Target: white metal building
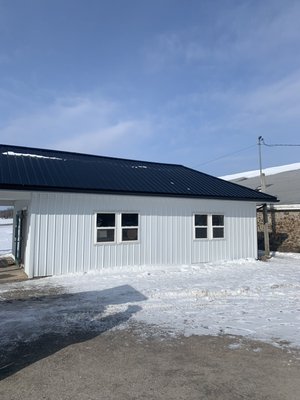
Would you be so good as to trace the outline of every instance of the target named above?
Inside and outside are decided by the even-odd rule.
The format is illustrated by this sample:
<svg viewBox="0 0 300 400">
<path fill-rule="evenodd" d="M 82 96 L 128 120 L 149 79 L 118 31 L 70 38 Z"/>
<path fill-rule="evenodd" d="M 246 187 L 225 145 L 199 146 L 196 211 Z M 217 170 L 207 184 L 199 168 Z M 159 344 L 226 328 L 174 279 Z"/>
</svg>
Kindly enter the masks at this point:
<svg viewBox="0 0 300 400">
<path fill-rule="evenodd" d="M 256 206 L 258 202 L 274 202 L 276 198 L 178 165 L 143 162 L 55 151 L 2 145 L 0 151 L 0 202 L 14 205 L 15 238 L 13 248 L 16 259 L 23 265 L 27 276 L 33 277 L 63 274 L 118 266 L 191 264 L 214 261 L 257 257 Z"/>
</svg>

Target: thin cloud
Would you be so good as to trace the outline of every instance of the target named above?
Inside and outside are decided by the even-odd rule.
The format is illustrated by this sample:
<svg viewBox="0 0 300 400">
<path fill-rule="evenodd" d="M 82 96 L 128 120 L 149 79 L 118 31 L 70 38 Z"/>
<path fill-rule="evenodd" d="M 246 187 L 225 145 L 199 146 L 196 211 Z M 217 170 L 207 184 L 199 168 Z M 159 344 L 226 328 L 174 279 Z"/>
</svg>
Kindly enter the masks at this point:
<svg viewBox="0 0 300 400">
<path fill-rule="evenodd" d="M 122 108 L 120 104 L 111 101 L 86 97 L 66 97 L 64 98 L 59 98 L 49 105 L 35 109 L 31 113 L 13 119 L 0 130 L 0 135 L 3 143 L 12 143 L 20 145 L 50 147 L 64 150 L 93 152 L 98 151 L 102 153 L 113 152 L 117 153 L 134 141 L 143 141 L 147 136 L 151 130 L 147 121 L 129 118 L 122 115 Z"/>
<path fill-rule="evenodd" d="M 121 149 L 123 150 L 132 144 L 132 142 L 143 139 L 149 130 L 147 124 L 142 121 L 133 120 L 129 121 L 124 121 L 105 128 L 90 132 L 84 132 L 76 136 L 66 140 L 59 141 L 55 144 L 55 148 L 60 149 L 66 149 L 70 151 L 82 152 L 89 152 L 103 154 L 114 154 L 122 152 Z"/>
<path fill-rule="evenodd" d="M 155 72 L 171 68 L 178 68 L 193 65 L 216 67 L 223 68 L 227 66 L 238 65 L 245 61 L 254 63 L 259 62 L 261 67 L 261 63 L 268 64 L 270 60 L 270 56 L 279 51 L 287 57 L 299 57 L 295 53 L 299 52 L 300 33 L 298 28 L 300 16 L 300 3 L 291 1 L 285 2 L 272 2 L 272 8 L 269 2 L 255 3 L 244 3 L 214 11 L 214 21 L 210 24 L 201 22 L 196 26 L 188 27 L 179 31 L 170 31 L 161 33 L 155 36 L 152 42 L 144 49 L 145 67 L 148 71 Z M 282 63 L 286 62 L 284 58 L 277 63 Z"/>
</svg>

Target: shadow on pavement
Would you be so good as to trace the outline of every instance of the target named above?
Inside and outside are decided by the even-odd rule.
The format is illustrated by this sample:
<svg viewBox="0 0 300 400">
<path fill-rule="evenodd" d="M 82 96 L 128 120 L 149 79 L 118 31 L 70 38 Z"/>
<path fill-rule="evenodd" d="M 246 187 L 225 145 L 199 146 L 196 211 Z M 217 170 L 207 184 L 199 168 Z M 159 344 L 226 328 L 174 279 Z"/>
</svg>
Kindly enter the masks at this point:
<svg viewBox="0 0 300 400">
<path fill-rule="evenodd" d="M 133 314 L 141 310 L 139 305 L 128 305 L 125 310 L 107 311 L 110 306 L 139 302 L 147 300 L 145 296 L 129 285 L 124 285 L 110 289 L 70 294 L 55 294 L 45 295 L 43 291 L 23 290 L 16 292 L 14 296 L 8 293 L 0 303 L 0 380 L 39 360 L 45 358 L 69 345 L 89 340 L 129 320 Z"/>
</svg>

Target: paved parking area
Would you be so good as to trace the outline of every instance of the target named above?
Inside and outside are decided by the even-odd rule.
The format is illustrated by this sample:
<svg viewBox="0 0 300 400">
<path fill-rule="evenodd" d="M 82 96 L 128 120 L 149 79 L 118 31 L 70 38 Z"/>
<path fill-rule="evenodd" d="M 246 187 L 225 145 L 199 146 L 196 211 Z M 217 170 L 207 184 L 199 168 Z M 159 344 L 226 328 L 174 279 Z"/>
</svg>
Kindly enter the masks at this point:
<svg viewBox="0 0 300 400">
<path fill-rule="evenodd" d="M 247 341 L 239 337 L 212 336 L 170 337 L 158 333 L 144 326 L 140 328 L 136 326 L 126 330 L 109 331 L 91 338 L 77 336 L 75 331 L 72 338 L 65 338 L 48 336 L 14 350 L 10 356 L 11 374 L 7 368 L 0 382 L 0 399 L 5 400 L 96 400 L 103 399 L 138 400 L 142 399 L 147 400 L 161 399 L 168 400 L 233 400 L 237 399 L 276 400 L 299 400 L 300 386 L 300 369 L 299 354 L 254 341 Z M 145 337 L 139 333 L 148 331 L 149 335 Z M 57 341 L 61 343 L 57 352 Z"/>
</svg>

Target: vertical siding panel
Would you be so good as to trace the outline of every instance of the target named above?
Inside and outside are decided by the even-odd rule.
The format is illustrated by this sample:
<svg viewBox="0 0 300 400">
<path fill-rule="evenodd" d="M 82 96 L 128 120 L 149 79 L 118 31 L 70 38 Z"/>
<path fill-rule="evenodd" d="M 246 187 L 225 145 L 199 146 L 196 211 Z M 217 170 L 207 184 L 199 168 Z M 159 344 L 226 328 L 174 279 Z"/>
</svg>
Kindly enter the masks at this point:
<svg viewBox="0 0 300 400">
<path fill-rule="evenodd" d="M 71 241 L 71 217 L 69 213 L 66 217 L 67 221 L 67 239 L 66 258 L 66 268 L 67 272 L 72 272 L 70 262 L 70 255 L 71 251 L 74 252 L 74 245 Z"/>
<path fill-rule="evenodd" d="M 85 262 L 87 266 L 91 269 L 93 269 L 93 259 L 92 255 L 94 254 L 94 239 L 93 235 L 94 229 L 94 213 L 91 211 L 89 213 L 85 214 L 86 224 L 86 235 L 85 240 L 86 238 L 85 245 L 86 257 Z M 90 195 L 86 201 L 87 206 L 87 210 L 94 210 L 93 209 L 93 203 L 92 199 L 93 199 Z M 86 265 L 85 268 L 86 270 Z"/>
<path fill-rule="evenodd" d="M 153 215 L 152 220 L 152 225 L 150 222 L 150 218 L 148 214 L 147 213 L 143 219 L 141 219 L 141 228 L 142 230 L 143 222 L 147 225 L 145 230 L 146 236 L 140 238 L 142 244 L 141 248 L 144 249 L 145 253 L 146 259 L 148 259 L 150 264 L 155 264 L 155 252 L 156 246 L 152 246 L 155 242 L 153 236 L 156 229 L 157 220 L 156 215 Z M 143 264 L 147 263 L 145 262 L 145 257 L 143 257 Z"/>
<path fill-rule="evenodd" d="M 151 236 L 151 248 L 149 248 L 149 252 L 151 253 L 151 263 L 155 265 L 156 264 L 158 264 L 158 260 L 157 253 L 158 249 L 157 244 L 158 221 L 157 213 L 157 209 L 156 208 L 156 212 L 151 219 L 149 215 L 147 217 L 149 228 L 149 229 Z M 144 259 L 144 264 L 146 264 L 148 259 Z M 153 223 L 152 225 L 151 221 L 152 219 Z M 143 245 L 146 246 L 146 244 Z"/>
<path fill-rule="evenodd" d="M 64 228 L 64 213 L 63 215 L 64 207 L 64 197 L 62 194 L 62 214 L 58 215 L 60 216 L 59 221 L 59 237 L 60 239 L 59 244 L 59 248 L 60 250 L 58 254 L 58 260 L 59 272 L 60 274 L 64 273 L 63 256 L 63 246 Z"/>
<path fill-rule="evenodd" d="M 183 232 L 184 230 L 185 241 L 184 239 L 185 244 L 183 248 L 184 261 L 185 260 L 189 259 L 188 258 L 189 244 L 187 238 L 189 237 L 188 226 L 187 222 L 188 218 L 189 217 L 185 216 L 183 222 L 184 220 L 184 227 Z"/>
<path fill-rule="evenodd" d="M 49 200 L 47 194 L 45 197 L 45 201 L 43 205 L 41 223 L 42 241 L 41 239 L 42 246 L 40 250 L 42 255 L 43 255 L 43 262 L 45 269 L 45 275 L 49 275 L 51 274 L 51 270 L 49 270 L 48 261 L 47 254 L 48 256 L 49 250 L 49 240 L 48 219 L 48 202 Z"/>
<path fill-rule="evenodd" d="M 172 213 L 172 222 L 173 220 L 171 236 L 173 238 L 172 243 L 172 264 L 178 264 L 177 248 L 179 247 L 177 246 L 178 240 L 178 218 L 177 206 L 176 208 Z"/>
<path fill-rule="evenodd" d="M 79 210 L 79 212 L 77 218 L 76 240 L 77 246 L 77 257 L 75 261 L 76 269 L 76 271 L 83 271 L 83 226 L 84 228 L 83 216 Z"/>
<path fill-rule="evenodd" d="M 34 229 L 35 221 L 34 223 L 35 216 L 31 211 L 34 200 L 33 196 L 32 195 L 31 201 L 27 208 L 27 237 L 25 253 L 25 260 L 24 269 L 29 278 L 33 278 L 33 259 L 34 251 L 33 247 L 34 243 L 33 242 L 35 241 L 30 239 L 35 236 L 34 235 Z"/>
<path fill-rule="evenodd" d="M 38 212 L 35 216 L 35 230 L 36 240 L 34 237 L 33 240 L 35 244 L 34 247 L 34 276 L 44 276 L 43 274 L 42 259 L 41 261 L 39 257 L 40 237 L 40 222 L 39 224 L 40 219 L 40 215 Z"/>
<path fill-rule="evenodd" d="M 81 267 L 82 271 L 85 271 L 85 258 L 86 254 L 85 251 L 86 235 L 86 231 L 85 233 L 86 227 L 86 222 L 85 224 L 86 216 L 84 215 L 82 215 L 81 220 L 81 230 L 80 234 L 81 252 Z M 94 241 L 94 238 L 93 239 Z"/>
<path fill-rule="evenodd" d="M 34 193 L 31 205 L 32 212 L 31 223 L 35 224 L 29 229 L 37 235 L 31 238 L 31 247 L 33 251 L 31 258 L 35 276 L 81 271 L 117 266 L 142 265 L 154 265 L 185 264 L 248 257 L 256 254 L 256 232 L 255 205 L 250 203 L 226 201 L 168 198 L 159 198 L 79 194 L 65 193 Z M 122 212 L 123 208 L 127 212 L 138 212 L 140 216 L 139 227 L 139 243 L 95 244 L 95 212 L 99 211 L 108 212 Z M 225 213 L 225 240 L 193 241 L 193 215 L 194 211 L 208 213 Z"/>
<path fill-rule="evenodd" d="M 55 204 L 56 206 L 56 201 L 57 195 L 53 196 L 51 204 L 54 209 L 52 211 L 50 205 L 48 211 L 51 215 L 50 220 L 51 233 L 48 234 L 51 235 L 51 242 L 49 260 L 49 271 L 50 275 L 54 275 L 55 255 L 56 248 L 55 244 L 56 236 L 55 238 L 56 222 L 56 209 Z"/>
<path fill-rule="evenodd" d="M 77 232 L 78 228 L 78 221 L 79 215 L 78 204 L 76 201 L 76 197 L 72 196 L 70 196 L 71 211 L 70 220 L 70 236 L 71 244 L 69 260 L 70 267 L 69 265 L 70 272 L 75 272 L 77 268 L 78 252 L 78 244 L 77 240 L 78 236 Z"/>
<path fill-rule="evenodd" d="M 40 245 L 41 237 L 40 221 L 41 219 L 40 206 L 40 202 L 38 198 L 37 207 L 37 212 L 35 220 L 36 224 L 36 230 L 37 238 L 35 246 L 35 253 L 36 269 L 41 271 L 41 276 L 45 276 L 43 262 L 42 258 L 40 256 L 40 249 L 41 243 Z"/>
</svg>

